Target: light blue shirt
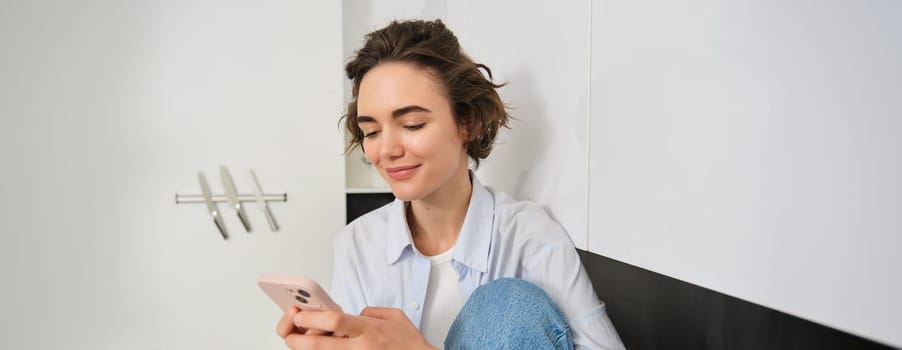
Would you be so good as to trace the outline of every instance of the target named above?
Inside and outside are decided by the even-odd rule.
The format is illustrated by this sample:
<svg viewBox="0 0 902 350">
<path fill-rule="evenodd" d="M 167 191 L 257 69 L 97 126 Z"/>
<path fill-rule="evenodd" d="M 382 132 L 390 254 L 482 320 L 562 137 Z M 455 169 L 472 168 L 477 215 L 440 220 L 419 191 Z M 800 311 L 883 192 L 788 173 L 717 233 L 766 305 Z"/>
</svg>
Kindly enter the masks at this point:
<svg viewBox="0 0 902 350">
<path fill-rule="evenodd" d="M 599 301 L 572 242 L 564 229 L 539 206 L 531 202 L 517 201 L 505 193 L 482 185 L 471 172 L 472 190 L 468 210 L 452 255 L 452 265 L 458 274 L 461 297 L 466 301 L 477 287 L 500 278 L 511 277 L 524 279 L 542 288 L 559 307 L 570 325 L 575 347 L 588 349 L 622 349 L 623 345 L 605 310 L 604 304 Z M 358 314 L 367 306 L 400 308 L 419 329 L 430 272 L 430 260 L 415 251 L 406 219 L 405 202 L 396 200 L 357 219 L 345 227 L 336 237 L 334 247 L 335 264 L 331 294 L 347 313 Z"/>
</svg>

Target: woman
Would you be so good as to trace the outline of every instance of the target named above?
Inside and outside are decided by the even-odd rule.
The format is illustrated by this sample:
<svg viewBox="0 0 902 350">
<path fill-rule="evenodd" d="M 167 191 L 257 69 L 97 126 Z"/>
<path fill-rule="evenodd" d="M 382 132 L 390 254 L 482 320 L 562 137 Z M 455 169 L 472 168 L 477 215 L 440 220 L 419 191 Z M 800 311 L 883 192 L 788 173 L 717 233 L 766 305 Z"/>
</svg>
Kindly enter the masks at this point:
<svg viewBox="0 0 902 350">
<path fill-rule="evenodd" d="M 363 216 L 348 225 L 335 239 L 335 265 L 332 296 L 349 313 L 286 311 L 276 329 L 291 349 L 393 348 L 573 348 L 623 348 L 621 342 L 596 295 L 566 232 L 536 204 L 516 201 L 503 192 L 483 186 L 467 166 L 470 159 L 476 166 L 489 155 L 499 128 L 506 127 L 509 117 L 496 91 L 499 86 L 484 77 L 481 68 L 491 77 L 489 68 L 475 63 L 463 53 L 454 34 L 440 20 L 395 22 L 367 36 L 366 44 L 346 66 L 346 74 L 353 82 L 353 100 L 348 106 L 345 122 L 352 139 L 350 147 L 361 146 L 367 158 L 390 185 L 396 201 Z"/>
</svg>

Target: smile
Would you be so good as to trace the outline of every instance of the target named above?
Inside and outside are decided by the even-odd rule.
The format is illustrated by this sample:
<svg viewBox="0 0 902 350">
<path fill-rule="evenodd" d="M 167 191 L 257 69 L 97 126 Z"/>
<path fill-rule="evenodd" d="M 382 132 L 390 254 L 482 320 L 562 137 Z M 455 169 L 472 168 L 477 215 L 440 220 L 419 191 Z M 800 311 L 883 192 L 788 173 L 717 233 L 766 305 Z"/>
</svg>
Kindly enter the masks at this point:
<svg viewBox="0 0 902 350">
<path fill-rule="evenodd" d="M 389 168 L 385 169 L 388 176 L 392 179 L 396 181 L 403 180 L 409 178 L 416 173 L 420 166 L 416 165 L 417 166 L 410 166 Z"/>
</svg>

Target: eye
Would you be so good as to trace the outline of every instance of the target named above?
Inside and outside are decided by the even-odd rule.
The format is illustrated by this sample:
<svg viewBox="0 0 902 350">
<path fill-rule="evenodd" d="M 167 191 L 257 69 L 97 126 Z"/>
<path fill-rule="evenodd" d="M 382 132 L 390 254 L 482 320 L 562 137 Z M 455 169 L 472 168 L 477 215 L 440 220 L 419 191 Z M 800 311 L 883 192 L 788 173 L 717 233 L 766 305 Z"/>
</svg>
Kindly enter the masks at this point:
<svg viewBox="0 0 902 350">
<path fill-rule="evenodd" d="M 418 130 L 424 127 L 425 123 L 420 123 L 422 124 L 412 125 L 406 125 L 403 127 L 409 130 Z"/>
<path fill-rule="evenodd" d="M 378 131 L 365 132 L 364 137 L 367 138 L 373 138 L 378 135 L 379 131 L 377 130 Z"/>
</svg>

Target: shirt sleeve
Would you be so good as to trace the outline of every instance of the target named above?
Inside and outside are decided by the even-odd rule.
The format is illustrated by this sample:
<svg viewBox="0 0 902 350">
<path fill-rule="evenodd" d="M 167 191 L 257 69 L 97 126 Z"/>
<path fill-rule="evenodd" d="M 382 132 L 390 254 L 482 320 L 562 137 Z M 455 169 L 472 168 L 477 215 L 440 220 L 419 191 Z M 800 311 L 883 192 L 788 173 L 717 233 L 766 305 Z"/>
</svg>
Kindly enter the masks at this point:
<svg viewBox="0 0 902 350">
<path fill-rule="evenodd" d="M 524 246 L 524 277 L 529 281 L 541 287 L 558 306 L 567 320 L 570 327 L 575 348 L 580 349 L 625 349 L 613 324 L 607 315 L 604 303 L 599 300 L 571 240 L 562 227 L 546 215 L 547 220 L 532 218 L 530 228 L 543 231 L 533 235 L 528 235 L 529 239 Z"/>
</svg>

